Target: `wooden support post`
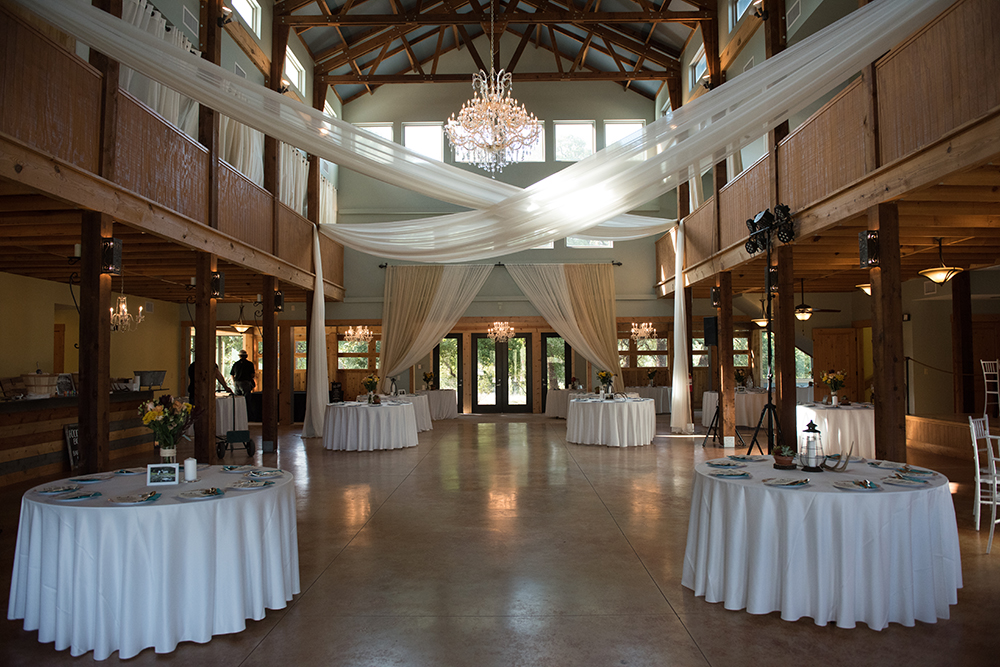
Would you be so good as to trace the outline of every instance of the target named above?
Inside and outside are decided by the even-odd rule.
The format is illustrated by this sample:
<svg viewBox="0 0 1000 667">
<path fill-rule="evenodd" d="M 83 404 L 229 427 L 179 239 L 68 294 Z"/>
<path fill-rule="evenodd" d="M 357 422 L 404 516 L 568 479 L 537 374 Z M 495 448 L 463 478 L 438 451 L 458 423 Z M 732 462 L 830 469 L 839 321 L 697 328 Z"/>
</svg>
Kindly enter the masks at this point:
<svg viewBox="0 0 1000 667">
<path fill-rule="evenodd" d="M 773 328 L 775 335 L 775 362 L 777 390 L 775 400 L 782 438 L 780 443 L 795 449 L 797 440 L 796 415 L 795 320 L 794 314 L 795 302 L 793 252 L 792 246 L 781 245 L 776 249 L 778 277 L 777 317 L 773 321 Z"/>
<path fill-rule="evenodd" d="M 263 358 L 262 415 L 262 438 L 261 451 L 266 452 L 276 452 L 278 441 L 278 338 L 277 317 L 274 310 L 277 281 L 274 277 L 264 275 L 262 288 L 263 298 L 263 323 L 262 336 Z"/>
<path fill-rule="evenodd" d="M 195 349 L 194 396 L 189 400 L 200 413 L 195 422 L 195 458 L 201 461 L 214 461 L 216 457 L 215 452 L 215 389 L 217 381 L 216 368 L 216 300 L 211 293 L 212 273 L 217 270 L 217 261 L 215 255 L 200 253 L 196 256 L 195 323 L 196 328 Z"/>
<path fill-rule="evenodd" d="M 975 409 L 974 382 L 975 378 L 974 371 L 971 290 L 970 273 L 966 271 L 958 274 L 951 280 L 952 296 L 952 337 L 955 404 L 955 411 L 959 413 L 973 413 Z"/>
<path fill-rule="evenodd" d="M 219 218 L 219 183 L 220 145 L 219 130 L 220 124 L 219 115 L 215 110 L 204 104 L 200 104 L 198 109 L 199 117 L 199 142 L 207 149 L 209 158 L 208 181 L 208 226 L 217 229 Z M 221 63 L 222 28 L 218 23 L 221 13 L 221 2 L 206 2 L 202 4 L 203 23 L 200 36 L 201 42 L 201 58 L 216 65 Z"/>
<path fill-rule="evenodd" d="M 720 294 L 720 301 L 717 309 L 718 319 L 718 350 L 720 359 L 719 384 L 719 429 L 725 447 L 735 447 L 736 424 L 735 405 L 735 381 L 733 357 L 733 345 L 734 331 L 732 293 L 732 274 L 728 271 L 717 273 L 717 284 Z"/>
<path fill-rule="evenodd" d="M 884 202 L 868 209 L 868 230 L 878 230 L 880 266 L 869 269 L 872 292 L 872 335 L 875 395 L 875 452 L 878 459 L 906 462 L 905 398 L 906 394 L 902 324 L 900 268 L 899 220 L 897 204 Z"/>
<path fill-rule="evenodd" d="M 110 467 L 110 340 L 111 276 L 101 272 L 102 240 L 112 236 L 112 221 L 110 217 L 94 212 L 85 212 L 82 217 L 81 238 L 80 330 L 79 335 L 80 347 L 79 364 L 81 385 L 79 389 L 79 410 L 78 414 L 81 460 L 84 471 L 90 473 L 106 470 Z"/>
</svg>

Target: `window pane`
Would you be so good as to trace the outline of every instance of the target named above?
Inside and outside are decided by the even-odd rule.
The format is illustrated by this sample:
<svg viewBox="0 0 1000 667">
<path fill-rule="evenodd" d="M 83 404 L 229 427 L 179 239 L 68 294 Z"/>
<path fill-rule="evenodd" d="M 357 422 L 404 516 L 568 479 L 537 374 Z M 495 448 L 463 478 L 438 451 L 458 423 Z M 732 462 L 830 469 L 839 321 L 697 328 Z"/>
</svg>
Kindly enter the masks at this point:
<svg viewBox="0 0 1000 667">
<path fill-rule="evenodd" d="M 749 350 L 749 339 L 745 337 L 734 337 L 733 342 L 733 349 L 737 351 Z"/>
<path fill-rule="evenodd" d="M 443 338 L 439 344 L 439 365 L 437 381 L 439 389 L 458 389 L 458 379 L 457 375 L 459 359 L 458 354 L 458 340 L 454 338 Z"/>
<path fill-rule="evenodd" d="M 709 363 L 709 356 L 706 354 L 695 354 L 692 358 L 694 368 L 695 367 L 708 367 Z"/>
<path fill-rule="evenodd" d="M 307 367 L 307 359 L 304 357 L 297 357 L 295 360 L 295 370 L 305 370 Z"/>
<path fill-rule="evenodd" d="M 645 124 L 642 122 L 605 122 L 605 146 L 609 146 L 617 142 L 642 129 Z"/>
<path fill-rule="evenodd" d="M 638 356 L 638 366 L 641 368 L 651 368 L 655 367 L 666 368 L 669 366 L 668 357 L 667 355 L 657 355 L 643 354 Z"/>
<path fill-rule="evenodd" d="M 304 69 L 290 49 L 286 47 L 286 54 L 284 68 L 284 75 L 291 83 L 296 88 L 301 91 L 304 86 Z"/>
<path fill-rule="evenodd" d="M 338 353 L 343 354 L 366 354 L 368 351 L 368 343 L 340 340 L 338 343 Z"/>
<path fill-rule="evenodd" d="M 669 341 L 665 338 L 650 338 L 637 341 L 637 349 L 640 351 L 664 351 L 669 350 Z"/>
<path fill-rule="evenodd" d="M 797 347 L 795 351 L 796 361 L 796 380 L 799 382 L 807 382 L 812 380 L 812 364 L 813 360 L 812 356 L 806 353 Z"/>
<path fill-rule="evenodd" d="M 257 36 L 260 36 L 260 8 L 258 3 L 254 0 L 233 0 L 231 4 L 232 7 Z"/>
<path fill-rule="evenodd" d="M 389 141 L 394 141 L 394 134 L 392 124 L 367 124 L 359 123 L 355 126 Z"/>
<path fill-rule="evenodd" d="M 744 367 L 744 368 L 749 366 L 749 355 L 743 354 L 735 354 L 734 357 L 734 366 L 737 367 Z"/>
<path fill-rule="evenodd" d="M 628 351 L 630 348 L 630 338 L 618 338 L 618 349 L 621 353 L 621 351 Z"/>
<path fill-rule="evenodd" d="M 539 119 L 540 131 L 538 140 L 521 162 L 545 162 L 546 158 L 545 149 L 545 137 L 544 122 Z"/>
<path fill-rule="evenodd" d="M 613 248 L 614 241 L 604 241 L 584 239 L 575 237 L 566 237 L 566 247 L 571 248 Z"/>
<path fill-rule="evenodd" d="M 307 353 L 307 341 L 296 341 L 295 346 L 296 344 L 295 351 L 298 354 Z"/>
<path fill-rule="evenodd" d="M 443 132 L 441 124 L 429 125 L 403 124 L 403 142 L 405 147 L 427 157 L 440 161 L 443 161 Z"/>
<path fill-rule="evenodd" d="M 527 381 L 527 347 L 525 338 L 518 337 L 508 340 L 508 384 L 507 401 L 508 405 L 527 405 Z"/>
<path fill-rule="evenodd" d="M 629 360 L 629 355 L 625 354 L 620 354 L 619 359 L 621 369 L 622 368 L 628 368 Z"/>
<path fill-rule="evenodd" d="M 693 351 L 704 350 L 708 349 L 704 342 L 704 338 L 691 338 L 691 348 Z"/>
<path fill-rule="evenodd" d="M 555 161 L 578 161 L 594 153 L 594 123 L 578 123 L 556 122 L 554 126 L 555 134 Z"/>
<path fill-rule="evenodd" d="M 368 369 L 368 362 L 366 357 L 338 357 L 338 369 Z"/>
</svg>

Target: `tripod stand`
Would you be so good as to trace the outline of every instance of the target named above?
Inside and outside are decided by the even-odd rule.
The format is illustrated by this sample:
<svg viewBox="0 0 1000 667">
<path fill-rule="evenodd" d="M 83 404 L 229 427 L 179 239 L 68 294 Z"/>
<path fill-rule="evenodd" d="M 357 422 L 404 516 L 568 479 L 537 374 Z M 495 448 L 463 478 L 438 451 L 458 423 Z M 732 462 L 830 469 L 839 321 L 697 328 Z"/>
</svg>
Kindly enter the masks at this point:
<svg viewBox="0 0 1000 667">
<path fill-rule="evenodd" d="M 720 406 L 717 404 L 711 424 L 703 442 L 701 447 L 705 447 L 709 439 L 711 435 L 713 442 L 717 442 L 720 436 L 719 433 L 720 427 L 719 423 L 720 415 Z M 735 433 L 741 444 L 741 445 L 747 445 L 737 427 L 735 427 Z"/>
</svg>

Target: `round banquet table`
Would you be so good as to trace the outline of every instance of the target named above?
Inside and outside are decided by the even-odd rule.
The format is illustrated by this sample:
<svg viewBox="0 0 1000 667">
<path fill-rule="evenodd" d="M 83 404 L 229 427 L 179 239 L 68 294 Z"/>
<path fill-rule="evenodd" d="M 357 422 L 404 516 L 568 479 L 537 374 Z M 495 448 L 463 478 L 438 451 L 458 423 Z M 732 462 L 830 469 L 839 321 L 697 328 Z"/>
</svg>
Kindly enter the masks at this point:
<svg viewBox="0 0 1000 667">
<path fill-rule="evenodd" d="M 569 401 L 574 398 L 586 396 L 587 392 L 575 389 L 549 389 L 546 394 L 546 400 L 545 417 L 566 419 L 568 414 Z"/>
<path fill-rule="evenodd" d="M 425 390 L 414 392 L 418 395 L 423 395 L 428 398 L 430 415 L 433 420 L 456 419 L 458 415 L 457 410 L 457 391 L 453 389 L 439 389 L 437 390 Z"/>
<path fill-rule="evenodd" d="M 262 620 L 266 609 L 281 609 L 300 591 L 295 500 L 293 477 L 287 473 L 273 480 L 275 485 L 255 490 L 226 490 L 224 495 L 203 500 L 178 499 L 178 493 L 212 487 L 225 489 L 243 475 L 223 473 L 220 465 L 199 471 L 199 482 L 146 488 L 146 475 L 116 475 L 106 481 L 82 485 L 76 493 L 96 491 L 102 494 L 99 498 L 66 503 L 36 490 L 68 481 L 51 482 L 29 490 L 22 499 L 7 618 L 24 620 L 24 630 L 38 631 L 38 640 L 77 656 L 93 650 L 95 660 L 105 660 L 115 651 L 125 660 L 152 646 L 158 654 L 172 652 L 180 641 L 209 642 L 214 635 L 244 631 L 247 619 Z M 108 498 L 156 490 L 162 496 L 154 502 L 137 505 L 112 505 Z"/>
<path fill-rule="evenodd" d="M 875 458 L 875 447 L 874 426 L 875 412 L 873 407 L 858 405 L 836 407 L 817 405 L 796 405 L 796 427 L 799 434 L 806 429 L 809 421 L 813 421 L 821 434 L 825 453 L 830 454 L 842 453 L 846 454 L 854 442 L 853 455 L 870 459 Z"/>
<path fill-rule="evenodd" d="M 393 401 L 386 401 L 379 405 L 370 405 L 366 403 L 349 402 L 328 404 L 325 417 L 323 441 L 326 450 L 365 451 L 398 449 L 417 446 L 418 439 L 414 407 L 412 403 L 401 403 Z"/>
<path fill-rule="evenodd" d="M 603 445 L 621 447 L 649 445 L 655 434 L 655 413 L 653 399 L 632 399 L 603 400 L 597 399 L 574 399 L 569 402 L 567 421 L 567 442 L 589 445 Z"/>
<path fill-rule="evenodd" d="M 963 586 L 955 512 L 946 477 L 936 473 L 927 485 L 917 488 L 890 486 L 880 480 L 892 471 L 874 468 L 863 462 L 851 463 L 846 473 L 774 470 L 770 456 L 765 461 L 745 465 L 752 478 L 724 479 L 709 476 L 713 469 L 703 462 L 696 467 L 681 584 L 709 602 L 723 602 L 725 608 L 763 615 L 778 610 L 785 621 L 810 616 L 818 626 L 835 621 L 838 627 L 853 628 L 858 621 L 880 631 L 891 622 L 913 627 L 916 621 L 930 623 L 949 618 L 949 605 L 957 603 L 957 589 Z M 844 491 L 831 486 L 835 480 L 868 479 L 881 485 L 882 491 Z M 768 477 L 811 478 L 810 485 L 798 488 L 772 488 L 761 483 Z"/>
<path fill-rule="evenodd" d="M 382 394 L 380 398 L 383 402 L 412 403 L 414 407 L 416 427 L 418 432 L 433 430 L 432 422 L 429 409 L 429 402 L 426 396 L 414 394 L 410 394 L 399 396 L 386 395 Z M 367 394 L 362 394 L 357 397 L 357 402 L 362 403 L 367 403 Z"/>
<path fill-rule="evenodd" d="M 246 401 L 246 396 L 237 396 L 224 393 L 216 393 L 216 435 L 224 438 L 229 430 L 248 430 L 248 421 Z"/>
<path fill-rule="evenodd" d="M 655 412 L 658 414 L 665 413 L 669 413 L 671 408 L 671 386 L 638 386 L 636 387 L 626 387 L 626 392 L 635 393 L 640 397 L 653 399 L 655 404 Z"/>
<path fill-rule="evenodd" d="M 736 421 L 737 426 L 756 426 L 762 411 L 767 402 L 767 392 L 736 392 L 735 397 Z M 718 402 L 718 392 L 712 391 L 707 391 L 703 393 L 702 414 L 702 426 L 710 427 Z"/>
</svg>

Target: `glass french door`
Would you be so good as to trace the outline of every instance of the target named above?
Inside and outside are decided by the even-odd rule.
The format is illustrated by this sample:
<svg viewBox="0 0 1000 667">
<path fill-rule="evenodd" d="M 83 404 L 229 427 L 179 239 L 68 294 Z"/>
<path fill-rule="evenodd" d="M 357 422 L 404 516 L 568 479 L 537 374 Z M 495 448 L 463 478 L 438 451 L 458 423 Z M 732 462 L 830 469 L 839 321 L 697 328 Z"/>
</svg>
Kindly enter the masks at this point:
<svg viewBox="0 0 1000 667">
<path fill-rule="evenodd" d="M 556 333 L 544 333 L 542 337 L 542 352 L 543 356 L 542 363 L 543 374 L 542 381 L 542 407 L 544 412 L 547 402 L 547 394 L 549 390 L 565 389 L 569 386 L 572 364 L 572 351 L 570 345 Z"/>
<path fill-rule="evenodd" d="M 531 389 L 531 343 L 530 334 L 520 334 L 506 342 L 499 343 L 491 339 L 485 334 L 473 334 L 472 376 L 476 385 L 472 395 L 472 411 L 478 413 L 532 412 Z"/>
<path fill-rule="evenodd" d="M 442 339 L 439 345 L 435 347 L 433 355 L 435 379 L 439 389 L 455 389 L 457 394 L 457 410 L 460 415 L 463 411 L 463 398 L 462 381 L 463 373 L 462 350 L 462 334 L 449 334 Z"/>
</svg>

